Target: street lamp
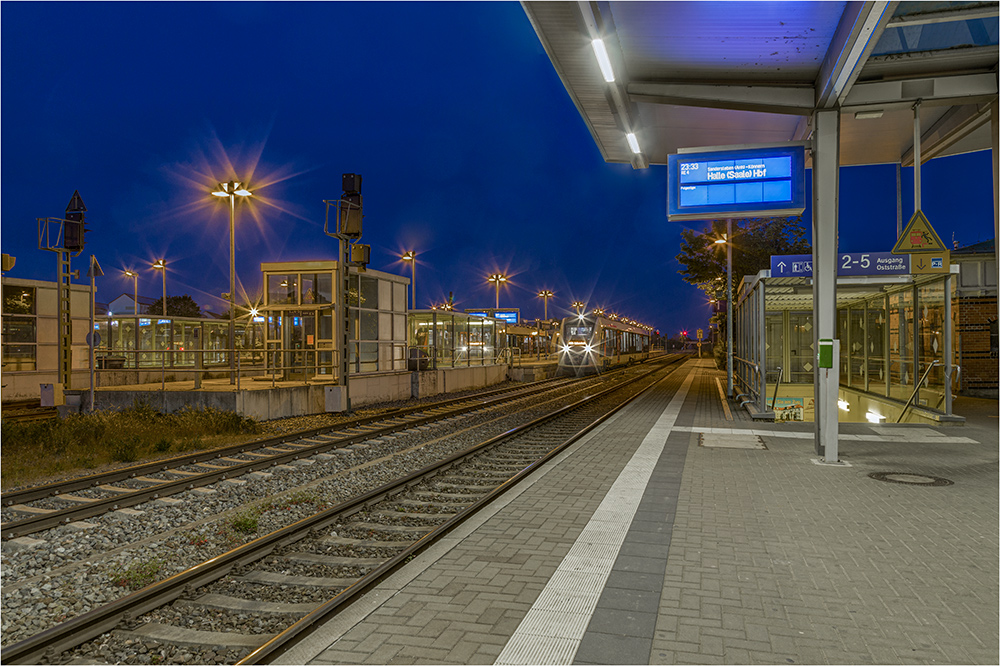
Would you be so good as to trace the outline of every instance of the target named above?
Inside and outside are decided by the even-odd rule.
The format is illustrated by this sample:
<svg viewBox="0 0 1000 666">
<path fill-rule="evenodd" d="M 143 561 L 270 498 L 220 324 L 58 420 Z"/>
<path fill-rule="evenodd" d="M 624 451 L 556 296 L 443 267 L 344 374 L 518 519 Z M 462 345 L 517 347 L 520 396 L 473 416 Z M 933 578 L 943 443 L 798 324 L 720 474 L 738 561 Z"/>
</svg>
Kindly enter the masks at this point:
<svg viewBox="0 0 1000 666">
<path fill-rule="evenodd" d="M 542 290 L 538 293 L 538 297 L 543 298 L 544 308 L 544 319 L 547 320 L 547 300 L 555 295 L 549 290 Z"/>
<path fill-rule="evenodd" d="M 496 292 L 496 309 L 499 309 L 499 292 L 500 284 L 507 282 L 507 276 L 503 274 L 493 274 L 489 276 L 488 281 L 495 284 Z"/>
<path fill-rule="evenodd" d="M 162 271 L 163 284 L 162 309 L 163 317 L 167 318 L 167 308 L 166 285 L 166 278 L 165 259 L 160 259 L 152 264 L 152 269 Z"/>
<path fill-rule="evenodd" d="M 726 295 L 726 317 L 727 339 L 726 359 L 727 375 L 727 397 L 731 399 L 733 395 L 733 362 L 732 293 L 732 282 L 731 278 L 732 268 L 732 246 L 731 242 L 732 232 L 732 221 L 730 217 L 727 221 L 727 232 L 724 238 L 715 240 L 715 244 L 725 244 L 727 252 Z"/>
<path fill-rule="evenodd" d="M 582 314 L 582 311 L 586 304 L 581 301 L 575 301 L 570 305 L 577 310 L 578 315 Z"/>
<path fill-rule="evenodd" d="M 229 199 L 230 217 L 229 229 L 230 233 L 230 280 L 229 301 L 230 307 L 229 320 L 230 380 L 231 384 L 235 383 L 235 253 L 234 235 L 235 219 L 235 201 L 237 196 L 242 197 L 252 196 L 252 192 L 247 189 L 239 182 L 232 180 L 227 183 L 220 183 L 217 190 L 213 191 L 211 195 Z"/>
<path fill-rule="evenodd" d="M 411 269 L 411 309 L 416 310 L 415 289 L 415 267 L 416 263 L 415 256 L 415 252 L 411 251 L 406 251 L 401 257 L 403 261 L 410 263 Z"/>
<path fill-rule="evenodd" d="M 137 287 L 137 283 L 138 273 L 129 269 L 123 271 L 125 276 L 133 278 L 134 286 L 134 314 L 137 315 L 138 313 L 138 303 L 137 296 L 138 292 Z"/>
</svg>

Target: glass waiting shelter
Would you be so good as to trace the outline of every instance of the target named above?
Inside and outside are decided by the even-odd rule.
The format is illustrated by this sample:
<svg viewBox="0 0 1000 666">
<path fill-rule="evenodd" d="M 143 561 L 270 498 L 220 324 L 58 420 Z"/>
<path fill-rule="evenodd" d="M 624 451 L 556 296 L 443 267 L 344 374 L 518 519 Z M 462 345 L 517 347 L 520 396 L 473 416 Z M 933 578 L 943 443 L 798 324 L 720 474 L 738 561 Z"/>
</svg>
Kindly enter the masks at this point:
<svg viewBox="0 0 1000 666">
<path fill-rule="evenodd" d="M 955 282 L 948 273 L 918 275 L 838 277 L 837 286 L 837 336 L 840 341 L 839 377 L 840 421 L 895 422 L 901 413 L 905 423 L 908 405 L 942 421 L 952 417 L 951 400 L 953 365 L 957 344 L 952 332 L 955 323 L 951 303 Z M 777 420 L 814 420 L 813 374 L 817 361 L 814 337 L 812 279 L 807 277 L 770 277 L 770 270 L 742 279 L 734 303 L 734 388 L 752 413 Z"/>
<path fill-rule="evenodd" d="M 445 310 L 414 310 L 409 315 L 409 366 L 411 370 L 424 370 L 448 367 L 460 367 L 486 365 L 504 362 L 502 358 L 506 345 L 506 323 L 499 319 Z"/>
<path fill-rule="evenodd" d="M 209 370 L 229 367 L 228 336 L 229 320 L 145 315 L 122 315 L 110 313 L 105 316 L 96 316 L 94 328 L 99 337 L 95 346 L 95 357 L 98 369 L 153 369 L 164 368 L 194 370 L 199 367 Z M 263 348 L 263 324 L 244 316 L 237 320 L 235 331 L 235 343 L 243 364 L 249 366 L 260 360 L 259 353 Z M 201 363 L 197 366 L 197 357 L 200 353 Z"/>
<path fill-rule="evenodd" d="M 298 262 L 262 263 L 265 302 L 260 309 L 265 321 L 267 373 L 287 380 L 335 379 L 339 368 L 338 321 L 343 287 L 337 261 L 306 261 Z M 348 297 L 349 321 L 347 341 L 350 374 L 406 370 L 406 299 L 408 278 L 374 270 L 359 271 L 352 266 L 349 273 Z"/>
</svg>

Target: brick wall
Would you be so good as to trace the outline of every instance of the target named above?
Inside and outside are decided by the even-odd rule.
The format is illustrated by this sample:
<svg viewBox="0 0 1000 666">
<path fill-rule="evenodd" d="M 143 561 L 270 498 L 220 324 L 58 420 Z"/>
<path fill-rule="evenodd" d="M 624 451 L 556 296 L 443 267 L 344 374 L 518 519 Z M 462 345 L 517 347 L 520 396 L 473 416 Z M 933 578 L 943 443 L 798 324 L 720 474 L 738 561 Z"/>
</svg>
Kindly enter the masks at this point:
<svg viewBox="0 0 1000 666">
<path fill-rule="evenodd" d="M 961 394 L 996 398 L 998 394 L 998 359 L 996 348 L 991 348 L 991 326 L 995 332 L 998 313 L 996 295 L 989 296 L 959 296 L 956 301 L 958 313 L 959 357 L 956 362 L 961 366 Z M 993 344 L 997 343 L 994 337 Z"/>
</svg>

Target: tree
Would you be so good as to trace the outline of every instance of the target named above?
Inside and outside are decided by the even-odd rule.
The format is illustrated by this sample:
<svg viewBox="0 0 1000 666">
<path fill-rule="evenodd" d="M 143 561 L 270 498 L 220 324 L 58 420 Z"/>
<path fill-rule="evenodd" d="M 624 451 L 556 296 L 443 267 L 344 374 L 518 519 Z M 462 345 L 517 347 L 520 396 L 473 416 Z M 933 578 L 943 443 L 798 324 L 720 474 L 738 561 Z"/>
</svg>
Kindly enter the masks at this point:
<svg viewBox="0 0 1000 666">
<path fill-rule="evenodd" d="M 202 315 L 200 307 L 193 299 L 190 295 L 186 294 L 182 296 L 168 296 L 166 302 L 168 316 L 189 317 L 201 317 Z M 161 297 L 148 306 L 147 313 L 153 315 L 163 314 L 163 300 Z"/>
<path fill-rule="evenodd" d="M 733 294 L 743 276 L 756 275 L 760 270 L 769 268 L 771 255 L 800 254 L 811 254 L 811 246 L 806 239 L 800 216 L 784 218 L 759 218 L 734 220 L 732 227 L 732 282 Z M 675 256 L 684 268 L 679 272 L 685 281 L 698 287 L 711 298 L 726 299 L 727 252 L 725 244 L 716 244 L 714 240 L 726 237 L 726 224 L 725 219 L 712 221 L 710 229 L 702 233 L 686 229 L 682 231 L 681 253 Z M 720 336 L 714 348 L 717 366 L 723 369 L 727 353 L 725 336 Z M 721 308 L 709 321 L 717 326 L 720 332 L 725 330 L 726 312 Z"/>
<path fill-rule="evenodd" d="M 805 238 L 805 231 L 801 225 L 801 217 L 785 218 L 764 218 L 733 220 L 732 256 L 733 260 L 732 279 L 734 289 L 743 275 L 754 275 L 760 270 L 769 268 L 771 255 L 811 253 L 811 246 Z M 682 237 L 681 252 L 676 257 L 684 268 L 679 272 L 687 283 L 697 286 L 710 296 L 723 295 L 725 291 L 724 282 L 727 270 L 726 245 L 714 243 L 726 235 L 726 220 L 714 220 L 708 230 L 702 233 L 686 229 L 681 232 Z"/>
</svg>

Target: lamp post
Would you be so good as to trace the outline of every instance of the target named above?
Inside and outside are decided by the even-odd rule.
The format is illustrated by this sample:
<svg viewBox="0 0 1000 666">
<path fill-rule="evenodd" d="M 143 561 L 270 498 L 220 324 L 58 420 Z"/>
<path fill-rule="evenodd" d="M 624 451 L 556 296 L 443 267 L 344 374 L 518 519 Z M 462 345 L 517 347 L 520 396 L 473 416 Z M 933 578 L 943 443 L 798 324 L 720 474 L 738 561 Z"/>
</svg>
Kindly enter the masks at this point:
<svg viewBox="0 0 1000 666">
<path fill-rule="evenodd" d="M 538 293 L 538 297 L 543 298 L 544 308 L 544 318 L 547 322 L 548 319 L 547 312 L 547 300 L 555 295 L 549 290 L 542 290 Z"/>
<path fill-rule="evenodd" d="M 252 192 L 247 189 L 238 181 L 232 180 L 227 183 L 220 183 L 217 190 L 213 191 L 212 195 L 222 198 L 228 198 L 230 211 L 229 221 L 230 241 L 230 279 L 229 302 L 230 307 L 229 328 L 230 384 L 236 383 L 235 373 L 235 247 L 234 238 L 235 216 L 235 201 L 237 196 L 242 197 L 252 196 Z"/>
<path fill-rule="evenodd" d="M 401 257 L 403 261 L 410 263 L 411 271 L 411 310 L 416 310 L 415 287 L 415 267 L 416 263 L 415 256 L 415 252 L 411 251 L 406 251 Z"/>
<path fill-rule="evenodd" d="M 732 282 L 731 278 L 732 268 L 732 221 L 730 217 L 727 221 L 727 232 L 725 238 L 716 240 L 715 244 L 725 244 L 727 252 L 726 295 L 726 318 L 727 340 L 726 358 L 727 376 L 727 397 L 731 399 L 733 395 L 733 358 L 732 291 Z"/>
<path fill-rule="evenodd" d="M 167 318 L 166 285 L 166 278 L 165 259 L 160 259 L 152 264 L 152 269 L 162 271 L 163 288 L 162 303 L 162 313 L 164 318 Z"/>
<path fill-rule="evenodd" d="M 581 301 L 575 301 L 571 304 L 576 310 L 578 315 L 582 314 L 583 309 L 586 304 Z"/>
<path fill-rule="evenodd" d="M 495 308 L 499 310 L 499 292 L 500 284 L 507 282 L 507 276 L 503 274 L 493 274 L 489 276 L 488 281 L 495 284 L 496 294 L 496 303 Z"/>
<path fill-rule="evenodd" d="M 137 296 L 138 292 L 137 287 L 137 281 L 138 275 L 136 272 L 129 269 L 123 271 L 124 275 L 133 279 L 134 285 L 134 314 L 137 315 L 138 313 L 138 303 Z"/>
</svg>

